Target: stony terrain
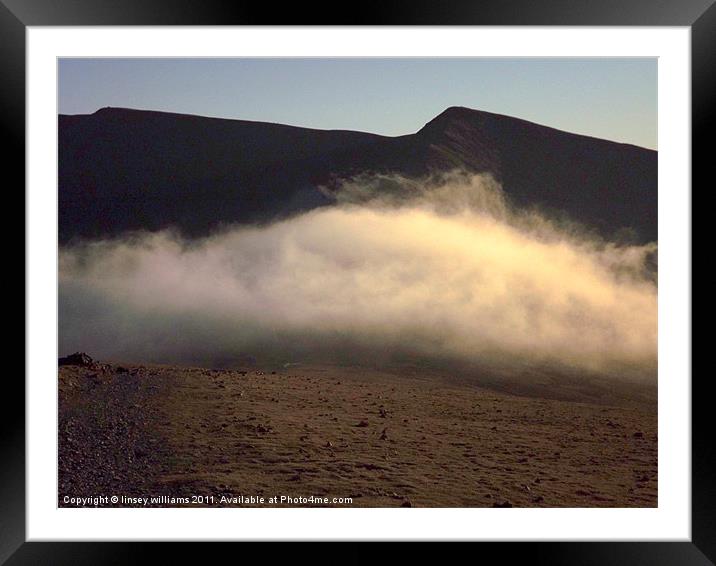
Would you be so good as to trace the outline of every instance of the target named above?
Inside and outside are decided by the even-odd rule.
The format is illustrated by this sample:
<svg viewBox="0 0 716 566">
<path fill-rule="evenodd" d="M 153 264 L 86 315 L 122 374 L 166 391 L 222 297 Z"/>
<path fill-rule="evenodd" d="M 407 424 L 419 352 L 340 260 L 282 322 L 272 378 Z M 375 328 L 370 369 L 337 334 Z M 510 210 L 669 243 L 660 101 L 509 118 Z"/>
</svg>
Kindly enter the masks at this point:
<svg viewBox="0 0 716 566">
<path fill-rule="evenodd" d="M 61 365 L 59 372 L 59 506 L 70 506 L 62 498 L 104 495 L 189 497 L 197 495 L 220 497 L 261 496 L 352 498 L 348 506 L 609 507 L 652 507 L 657 505 L 657 421 L 655 405 L 614 406 L 520 396 L 472 386 L 434 376 L 334 367 L 293 367 L 272 371 L 249 368 L 234 370 L 105 364 L 80 359 L 77 365 Z"/>
</svg>

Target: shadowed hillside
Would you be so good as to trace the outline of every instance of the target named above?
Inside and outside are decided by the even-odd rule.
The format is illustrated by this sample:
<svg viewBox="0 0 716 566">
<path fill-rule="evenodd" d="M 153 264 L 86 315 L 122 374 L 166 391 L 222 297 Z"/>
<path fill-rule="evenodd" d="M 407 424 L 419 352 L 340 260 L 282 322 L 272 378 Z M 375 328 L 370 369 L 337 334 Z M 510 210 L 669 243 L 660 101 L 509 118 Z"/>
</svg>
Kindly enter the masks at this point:
<svg viewBox="0 0 716 566">
<path fill-rule="evenodd" d="M 359 132 L 314 130 L 277 124 L 211 118 L 149 111 L 105 108 L 91 115 L 59 116 L 59 233 L 61 243 L 75 238 L 114 235 L 133 229 L 155 230 L 175 226 L 188 236 L 202 235 L 223 224 L 263 222 L 331 203 L 331 196 L 318 186 L 335 186 L 336 180 L 367 172 L 390 172 L 413 176 L 459 168 L 473 173 L 488 172 L 494 175 L 516 205 L 536 205 L 558 213 L 562 212 L 608 236 L 626 230 L 637 242 L 652 241 L 657 239 L 657 152 L 641 148 L 563 132 L 514 118 L 452 106 L 412 135 L 388 137 Z"/>
</svg>

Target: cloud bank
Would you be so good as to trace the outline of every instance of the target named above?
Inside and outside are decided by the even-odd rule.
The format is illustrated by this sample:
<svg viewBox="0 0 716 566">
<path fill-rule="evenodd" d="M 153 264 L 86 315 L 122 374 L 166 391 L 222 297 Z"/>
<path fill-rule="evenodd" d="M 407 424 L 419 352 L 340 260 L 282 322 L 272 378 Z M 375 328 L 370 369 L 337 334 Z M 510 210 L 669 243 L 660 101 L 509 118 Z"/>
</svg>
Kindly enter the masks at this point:
<svg viewBox="0 0 716 566">
<path fill-rule="evenodd" d="M 511 210 L 498 185 L 488 177 L 456 173 L 418 181 L 391 176 L 359 177 L 345 184 L 337 196 L 337 204 L 264 226 L 236 227 L 199 240 L 188 241 L 170 232 L 131 235 L 122 239 L 89 242 L 60 250 L 60 354 L 82 349 L 100 358 L 179 363 L 242 363 L 248 355 L 262 362 L 330 361 L 352 363 L 415 358 L 493 365 L 549 364 L 617 375 L 655 376 L 657 353 L 657 290 L 654 264 L 657 245 L 637 246 L 621 245 L 594 238 L 562 222 L 557 224 L 536 211 Z"/>
</svg>

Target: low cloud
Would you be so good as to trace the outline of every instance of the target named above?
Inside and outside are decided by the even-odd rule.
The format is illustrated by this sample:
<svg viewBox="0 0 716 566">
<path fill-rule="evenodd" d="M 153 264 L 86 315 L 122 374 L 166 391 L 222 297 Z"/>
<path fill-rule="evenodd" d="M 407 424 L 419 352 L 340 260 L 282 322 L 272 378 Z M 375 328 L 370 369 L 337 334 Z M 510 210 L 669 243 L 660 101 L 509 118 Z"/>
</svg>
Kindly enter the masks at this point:
<svg viewBox="0 0 716 566">
<path fill-rule="evenodd" d="M 133 235 L 121 239 L 89 242 L 60 250 L 60 353 L 83 349 L 100 358 L 179 363 L 242 363 L 249 357 L 268 363 L 323 361 L 354 363 L 413 358 L 495 366 L 515 364 L 554 365 L 613 375 L 655 376 L 657 353 L 657 290 L 655 274 L 656 245 L 634 246 L 603 241 L 564 221 L 554 222 L 537 211 L 513 211 L 492 178 L 458 173 L 418 181 L 392 176 L 360 177 L 346 183 L 337 194 L 337 204 L 262 227 L 237 227 L 191 242 L 169 232 Z"/>
</svg>

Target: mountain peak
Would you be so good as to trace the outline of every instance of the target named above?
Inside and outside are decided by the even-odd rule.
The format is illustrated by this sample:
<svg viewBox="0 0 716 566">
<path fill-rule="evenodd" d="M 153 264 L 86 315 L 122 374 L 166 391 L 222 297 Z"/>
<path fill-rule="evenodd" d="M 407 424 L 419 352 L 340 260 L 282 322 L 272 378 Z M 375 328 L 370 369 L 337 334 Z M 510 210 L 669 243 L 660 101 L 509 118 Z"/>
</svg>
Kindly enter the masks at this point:
<svg viewBox="0 0 716 566">
<path fill-rule="evenodd" d="M 422 129 L 431 128 L 458 120 L 462 120 L 466 118 L 474 117 L 483 113 L 480 111 L 461 106 L 452 106 L 447 108 L 427 123 Z"/>
<path fill-rule="evenodd" d="M 462 106 L 450 106 L 438 115 L 435 119 L 456 117 L 474 114 L 480 113 L 480 111 L 478 110 Z"/>
<path fill-rule="evenodd" d="M 119 107 L 115 107 L 107 106 L 98 109 L 92 114 L 98 116 L 116 114 L 121 114 L 131 112 L 142 112 L 139 110 L 134 109 Z"/>
</svg>

